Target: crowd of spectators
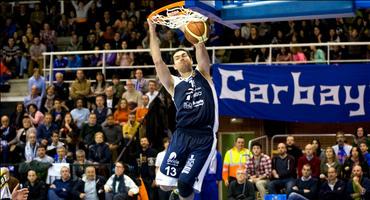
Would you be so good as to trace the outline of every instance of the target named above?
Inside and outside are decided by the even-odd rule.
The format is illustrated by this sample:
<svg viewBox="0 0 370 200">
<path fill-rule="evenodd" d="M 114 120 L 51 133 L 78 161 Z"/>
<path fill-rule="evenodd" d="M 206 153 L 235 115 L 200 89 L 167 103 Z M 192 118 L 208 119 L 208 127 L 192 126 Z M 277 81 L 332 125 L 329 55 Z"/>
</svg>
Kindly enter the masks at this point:
<svg viewBox="0 0 370 200">
<path fill-rule="evenodd" d="M 59 3 L 45 0 L 40 4 L 17 4 L 13 7 L 6 3 L 1 3 L 0 24 L 0 41 L 2 52 L 2 79 L 31 76 L 34 68 L 44 70 L 42 52 L 55 51 L 101 50 L 120 49 L 147 49 L 149 42 L 147 33 L 149 29 L 145 18 L 150 12 L 156 9 L 155 1 L 151 0 L 133 1 L 105 1 L 101 0 L 81 1 L 65 1 L 65 10 L 62 14 Z M 355 18 L 319 19 L 267 23 L 245 23 L 238 29 L 232 30 L 210 20 L 210 35 L 206 46 L 214 46 L 304 43 L 349 42 L 369 41 L 370 35 L 369 10 L 358 10 Z M 217 51 L 217 62 L 263 62 L 274 61 L 285 62 L 289 61 L 300 62 L 312 61 L 316 63 L 323 63 L 327 58 L 325 45 L 319 46 L 274 49 L 271 56 L 266 48 L 245 50 Z M 138 66 L 153 64 L 149 53 L 110 53 L 106 55 L 104 62 L 102 54 L 98 54 L 81 55 L 57 56 L 53 62 L 54 68 L 61 68 L 68 67 L 72 70 L 82 66 L 87 67 L 99 67 L 105 62 L 107 66 Z M 369 58 L 369 46 L 331 46 L 330 51 L 331 60 Z M 161 41 L 160 48 L 175 48 L 179 46 L 190 46 L 180 31 L 170 29 L 159 25 L 158 30 Z M 59 37 L 70 37 L 70 43 L 65 47 L 60 47 L 57 42 Z M 121 70 L 126 78 L 132 77 L 129 71 Z M 165 60 L 170 63 L 170 55 L 165 55 Z M 108 72 L 109 79 L 117 71 Z M 62 73 L 72 73 L 68 69 Z M 89 79 L 94 77 L 88 74 Z"/>
</svg>

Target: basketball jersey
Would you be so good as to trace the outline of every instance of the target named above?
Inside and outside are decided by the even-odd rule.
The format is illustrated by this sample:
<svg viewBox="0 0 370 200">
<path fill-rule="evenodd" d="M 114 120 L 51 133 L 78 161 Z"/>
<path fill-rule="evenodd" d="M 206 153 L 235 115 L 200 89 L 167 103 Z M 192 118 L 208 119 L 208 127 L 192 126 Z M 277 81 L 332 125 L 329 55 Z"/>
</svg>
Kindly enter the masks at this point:
<svg viewBox="0 0 370 200">
<path fill-rule="evenodd" d="M 177 110 L 176 117 L 176 121 L 177 123 L 176 128 L 194 129 L 201 130 L 209 130 L 212 132 L 216 132 L 218 128 L 218 111 L 217 98 L 214 87 L 213 88 L 213 83 L 208 81 L 196 68 L 192 75 L 186 79 L 179 77 L 173 76 L 174 82 L 174 95 L 173 99 Z"/>
</svg>

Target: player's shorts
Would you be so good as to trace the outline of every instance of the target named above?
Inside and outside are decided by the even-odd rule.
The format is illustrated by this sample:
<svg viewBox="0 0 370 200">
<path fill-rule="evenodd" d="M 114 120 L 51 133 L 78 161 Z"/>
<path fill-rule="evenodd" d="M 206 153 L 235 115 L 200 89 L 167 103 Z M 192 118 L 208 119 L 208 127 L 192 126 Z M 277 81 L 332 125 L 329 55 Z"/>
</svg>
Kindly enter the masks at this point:
<svg viewBox="0 0 370 200">
<path fill-rule="evenodd" d="M 212 131 L 203 131 L 178 128 L 173 135 L 171 141 L 156 177 L 156 181 L 158 185 L 167 186 L 177 186 L 177 181 L 179 180 L 192 186 L 197 192 L 201 192 L 202 182 L 214 153 L 216 153 L 216 143 L 217 141 L 215 135 Z"/>
</svg>

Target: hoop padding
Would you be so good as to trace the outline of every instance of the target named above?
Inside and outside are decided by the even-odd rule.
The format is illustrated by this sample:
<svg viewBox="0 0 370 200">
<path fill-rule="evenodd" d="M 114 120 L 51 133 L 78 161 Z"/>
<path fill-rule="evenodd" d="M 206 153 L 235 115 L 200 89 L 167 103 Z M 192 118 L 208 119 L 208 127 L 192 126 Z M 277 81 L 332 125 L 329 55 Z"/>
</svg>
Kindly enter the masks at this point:
<svg viewBox="0 0 370 200">
<path fill-rule="evenodd" d="M 166 13 L 164 14 L 156 13 L 158 14 L 151 15 L 149 16 L 153 22 L 153 23 L 166 26 L 172 29 L 177 29 L 191 21 L 205 21 L 209 18 L 197 12 L 190 10 L 192 9 L 185 8 L 181 6 L 182 7 L 175 7 L 170 9 L 166 9 Z"/>
</svg>

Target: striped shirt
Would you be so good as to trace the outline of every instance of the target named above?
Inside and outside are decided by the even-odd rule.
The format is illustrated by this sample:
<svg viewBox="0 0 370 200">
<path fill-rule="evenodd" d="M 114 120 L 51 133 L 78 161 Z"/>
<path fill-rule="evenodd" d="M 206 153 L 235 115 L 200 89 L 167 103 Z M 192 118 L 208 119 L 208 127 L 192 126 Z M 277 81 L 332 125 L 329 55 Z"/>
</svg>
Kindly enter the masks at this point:
<svg viewBox="0 0 370 200">
<path fill-rule="evenodd" d="M 20 47 L 16 45 L 12 46 L 14 47 L 4 46 L 2 49 L 1 53 L 6 57 L 13 57 L 21 55 L 22 52 Z"/>
</svg>

